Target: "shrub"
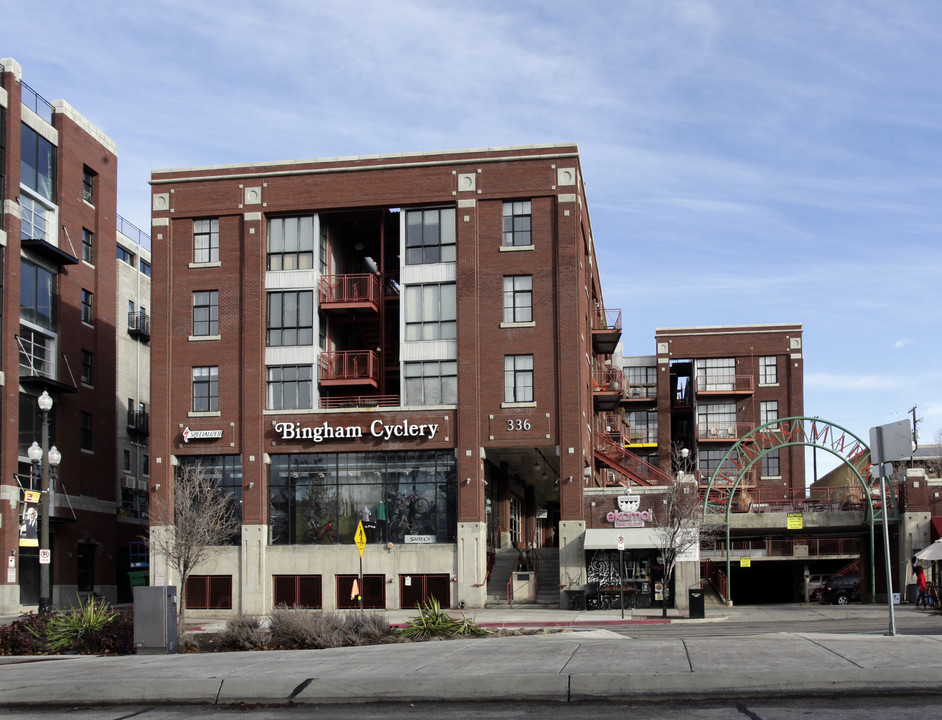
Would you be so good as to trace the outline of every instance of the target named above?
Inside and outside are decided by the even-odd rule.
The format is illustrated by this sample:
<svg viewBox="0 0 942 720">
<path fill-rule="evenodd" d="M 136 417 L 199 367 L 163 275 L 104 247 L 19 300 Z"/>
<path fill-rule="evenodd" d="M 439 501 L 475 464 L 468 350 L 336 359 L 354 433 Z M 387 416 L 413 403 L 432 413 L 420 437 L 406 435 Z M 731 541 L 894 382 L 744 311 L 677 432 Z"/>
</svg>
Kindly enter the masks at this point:
<svg viewBox="0 0 942 720">
<path fill-rule="evenodd" d="M 440 604 L 436 598 L 431 597 L 424 606 L 417 606 L 419 615 L 410 619 L 407 626 L 396 631 L 396 635 L 410 639 L 422 639 L 460 636 L 469 637 L 481 637 L 491 633 L 487 630 L 482 628 L 472 620 L 462 616 L 462 620 L 456 620 L 441 609 Z"/>
<path fill-rule="evenodd" d="M 272 645 L 288 649 L 317 649 L 368 644 L 373 644 L 390 636 L 390 629 L 383 613 L 338 613 L 326 611 L 280 607 L 274 610 L 270 617 L 270 635 Z"/>
<path fill-rule="evenodd" d="M 28 613 L 7 625 L 0 625 L 0 656 L 23 655 L 45 655 L 51 652 L 48 644 L 45 639 L 46 628 L 51 616 Z"/>
<path fill-rule="evenodd" d="M 102 627 L 98 631 L 87 633 L 75 640 L 70 648 L 71 651 L 81 654 L 116 655 L 128 655 L 135 654 L 133 612 L 130 610 L 116 612 L 111 619 Z"/>
<path fill-rule="evenodd" d="M 80 648 L 89 648 L 98 645 L 98 637 L 102 631 L 117 615 L 108 602 L 91 597 L 85 602 L 80 602 L 78 608 L 52 615 L 46 628 L 46 638 L 52 651 L 57 653 L 65 651 L 83 652 Z M 91 653 L 98 652 L 94 648 Z"/>
<path fill-rule="evenodd" d="M 269 633 L 262 627 L 261 619 L 254 615 L 246 615 L 241 613 L 227 620 L 225 628 L 220 638 L 220 642 L 223 648 L 229 650 L 253 650 L 265 648 Z"/>
</svg>

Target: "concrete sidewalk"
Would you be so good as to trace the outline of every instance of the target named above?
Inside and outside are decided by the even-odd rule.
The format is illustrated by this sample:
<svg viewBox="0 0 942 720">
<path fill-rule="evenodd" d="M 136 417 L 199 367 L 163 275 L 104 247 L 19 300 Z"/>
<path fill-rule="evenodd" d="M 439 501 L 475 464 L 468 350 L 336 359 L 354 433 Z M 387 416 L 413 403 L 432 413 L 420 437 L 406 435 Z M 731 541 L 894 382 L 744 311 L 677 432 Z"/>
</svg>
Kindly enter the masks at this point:
<svg viewBox="0 0 942 720">
<path fill-rule="evenodd" d="M 438 641 L 328 650 L 248 652 L 161 656 L 20 658 L 0 666 L 0 705 L 207 704 L 245 703 L 258 704 L 522 699 L 561 702 L 584 700 L 640 700 L 828 694 L 936 693 L 942 691 L 942 637 L 913 635 L 885 636 L 885 606 L 775 606 L 771 607 L 709 609 L 704 621 L 775 619 L 794 619 L 797 632 L 758 635 L 661 637 L 652 632 L 640 637 L 621 636 L 605 629 L 503 638 Z M 572 626 L 622 621 L 619 611 L 580 613 L 568 611 L 503 609 L 474 612 L 481 624 L 525 625 L 536 622 Z M 874 632 L 865 634 L 800 633 L 801 619 L 872 618 Z M 635 613 L 630 622 L 660 620 Z M 396 623 L 398 613 L 386 613 Z"/>
</svg>

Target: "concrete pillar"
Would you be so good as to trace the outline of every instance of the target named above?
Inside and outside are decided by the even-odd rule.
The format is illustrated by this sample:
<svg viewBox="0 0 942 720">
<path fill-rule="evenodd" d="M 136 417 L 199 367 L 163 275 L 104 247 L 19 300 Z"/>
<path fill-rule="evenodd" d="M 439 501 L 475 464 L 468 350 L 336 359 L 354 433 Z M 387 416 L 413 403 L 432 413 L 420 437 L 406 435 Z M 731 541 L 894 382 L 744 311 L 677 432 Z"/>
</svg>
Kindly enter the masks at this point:
<svg viewBox="0 0 942 720">
<path fill-rule="evenodd" d="M 487 549 L 487 530 L 485 522 L 460 522 L 457 529 L 457 595 L 454 600 L 456 606 L 460 608 L 460 602 L 464 601 L 466 608 L 484 608 L 486 599 Z"/>
<path fill-rule="evenodd" d="M 266 577 L 267 525 L 242 525 L 240 589 L 240 607 L 242 613 L 268 615 L 272 606 L 270 595 L 271 589 Z"/>
<path fill-rule="evenodd" d="M 582 521 L 567 520 L 559 522 L 559 585 L 561 586 L 559 596 L 560 607 L 567 608 L 565 589 L 581 589 L 587 581 L 584 542 L 586 523 Z"/>
</svg>

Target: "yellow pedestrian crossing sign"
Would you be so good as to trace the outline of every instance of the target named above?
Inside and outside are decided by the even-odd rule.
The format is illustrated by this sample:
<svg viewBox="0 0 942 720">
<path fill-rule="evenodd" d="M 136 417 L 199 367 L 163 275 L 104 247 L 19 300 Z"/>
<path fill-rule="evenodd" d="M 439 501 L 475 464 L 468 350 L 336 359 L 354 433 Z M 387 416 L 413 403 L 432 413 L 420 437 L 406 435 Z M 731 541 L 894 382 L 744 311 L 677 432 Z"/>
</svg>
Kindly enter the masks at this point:
<svg viewBox="0 0 942 720">
<path fill-rule="evenodd" d="M 359 522 L 357 530 L 355 534 L 355 542 L 358 548 L 361 558 L 363 555 L 363 553 L 367 540 L 365 532 L 362 521 Z"/>
</svg>

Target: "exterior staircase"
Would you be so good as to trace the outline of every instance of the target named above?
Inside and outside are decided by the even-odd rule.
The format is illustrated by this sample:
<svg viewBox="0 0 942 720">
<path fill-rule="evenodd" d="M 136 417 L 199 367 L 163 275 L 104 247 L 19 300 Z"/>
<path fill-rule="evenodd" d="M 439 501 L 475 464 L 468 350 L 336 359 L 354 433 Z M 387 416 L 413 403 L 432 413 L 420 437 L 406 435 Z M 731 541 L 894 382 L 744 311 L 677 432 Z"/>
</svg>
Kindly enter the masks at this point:
<svg viewBox="0 0 942 720">
<path fill-rule="evenodd" d="M 536 602 L 530 599 L 509 601 L 507 595 L 507 587 L 519 553 L 514 547 L 497 551 L 487 585 L 486 606 L 490 608 L 500 607 L 541 608 L 559 608 L 559 548 L 542 548 L 534 550 L 538 561 Z"/>
</svg>

